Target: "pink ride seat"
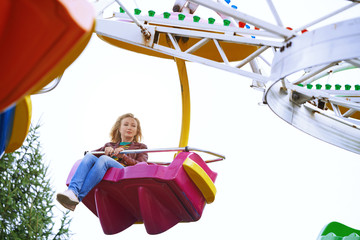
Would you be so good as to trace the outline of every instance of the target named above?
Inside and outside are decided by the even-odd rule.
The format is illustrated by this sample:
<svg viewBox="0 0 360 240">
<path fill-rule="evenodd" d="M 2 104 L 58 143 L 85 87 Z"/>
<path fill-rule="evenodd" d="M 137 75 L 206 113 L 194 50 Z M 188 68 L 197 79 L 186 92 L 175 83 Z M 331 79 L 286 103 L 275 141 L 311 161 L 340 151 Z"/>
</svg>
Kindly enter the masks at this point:
<svg viewBox="0 0 360 240">
<path fill-rule="evenodd" d="M 122 169 L 112 168 L 108 170 L 103 179 L 82 201 L 99 219 L 102 227 L 105 234 L 114 234 L 122 231 L 137 222 L 143 222 L 148 233 L 151 234 L 158 234 L 163 232 L 174 226 L 179 222 L 191 222 L 199 220 L 201 216 L 206 203 L 204 196 L 199 189 L 184 170 L 183 163 L 188 157 L 203 169 L 214 183 L 217 173 L 213 172 L 197 154 L 190 152 L 180 152 L 169 166 L 142 163 Z M 67 179 L 67 185 L 69 185 L 71 179 L 80 163 L 80 159 L 73 167 Z"/>
</svg>

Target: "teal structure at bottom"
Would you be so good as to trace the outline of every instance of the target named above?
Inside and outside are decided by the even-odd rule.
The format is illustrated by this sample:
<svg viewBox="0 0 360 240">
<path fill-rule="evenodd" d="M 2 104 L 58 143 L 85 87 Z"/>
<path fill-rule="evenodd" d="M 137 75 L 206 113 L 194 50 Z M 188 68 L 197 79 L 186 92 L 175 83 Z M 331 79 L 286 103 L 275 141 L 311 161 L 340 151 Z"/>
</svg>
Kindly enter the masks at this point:
<svg viewBox="0 0 360 240">
<path fill-rule="evenodd" d="M 321 231 L 317 239 L 318 240 L 360 240 L 360 230 L 355 229 L 347 226 L 338 222 L 332 222 L 328 224 L 321 230 Z"/>
</svg>

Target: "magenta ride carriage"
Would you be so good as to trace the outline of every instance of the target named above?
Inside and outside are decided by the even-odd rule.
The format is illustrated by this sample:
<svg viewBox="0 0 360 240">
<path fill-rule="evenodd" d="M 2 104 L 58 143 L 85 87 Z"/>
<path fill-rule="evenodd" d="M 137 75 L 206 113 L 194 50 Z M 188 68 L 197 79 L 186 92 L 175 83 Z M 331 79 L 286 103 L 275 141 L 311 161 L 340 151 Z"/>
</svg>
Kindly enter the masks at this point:
<svg viewBox="0 0 360 240">
<path fill-rule="evenodd" d="M 137 151 L 156 152 L 180 151 L 175 158 L 170 164 L 164 163 L 141 163 L 121 169 L 115 168 L 110 168 L 106 173 L 101 182 L 92 189 L 83 200 L 84 205 L 94 213 L 99 219 L 102 227 L 105 234 L 115 234 L 121 232 L 135 223 L 143 223 L 146 229 L 149 234 L 159 234 L 169 229 L 180 222 L 193 222 L 200 219 L 206 203 L 211 203 L 215 200 L 216 189 L 214 184 L 217 174 L 208 167 L 207 162 L 218 161 L 224 159 L 224 156 L 207 151 L 187 147 L 183 148 L 179 148 L 151 150 L 147 149 L 141 150 L 126 150 L 122 152 L 125 154 Z M 200 156 L 192 151 L 200 151 L 212 154 L 218 157 L 216 160 L 204 161 Z M 68 186 L 81 160 L 79 160 L 73 166 L 68 176 L 66 183 Z"/>
</svg>

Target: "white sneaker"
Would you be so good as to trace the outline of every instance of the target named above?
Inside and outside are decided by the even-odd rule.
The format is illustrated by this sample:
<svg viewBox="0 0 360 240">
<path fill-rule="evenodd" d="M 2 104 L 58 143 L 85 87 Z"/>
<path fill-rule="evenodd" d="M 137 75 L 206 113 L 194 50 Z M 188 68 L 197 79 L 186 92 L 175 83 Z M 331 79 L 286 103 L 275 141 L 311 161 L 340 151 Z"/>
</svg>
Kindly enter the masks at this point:
<svg viewBox="0 0 360 240">
<path fill-rule="evenodd" d="M 67 190 L 62 193 L 58 193 L 57 196 L 57 201 L 66 208 L 72 211 L 74 211 L 76 205 L 79 204 L 79 201 L 77 197 L 74 193 L 74 192 L 70 190 Z"/>
<path fill-rule="evenodd" d="M 61 203 L 63 206 L 69 210 L 74 211 L 77 205 L 68 205 L 64 203 Z"/>
</svg>

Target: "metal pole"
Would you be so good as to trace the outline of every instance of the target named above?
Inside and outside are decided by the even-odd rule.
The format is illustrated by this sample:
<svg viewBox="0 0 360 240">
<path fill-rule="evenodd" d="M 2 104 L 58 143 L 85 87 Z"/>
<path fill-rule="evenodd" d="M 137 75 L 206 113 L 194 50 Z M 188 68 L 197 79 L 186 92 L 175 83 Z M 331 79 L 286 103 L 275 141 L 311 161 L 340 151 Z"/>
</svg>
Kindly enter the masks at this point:
<svg viewBox="0 0 360 240">
<path fill-rule="evenodd" d="M 239 68 L 240 68 L 244 66 L 246 64 L 254 59 L 259 55 L 268 49 L 271 46 L 263 46 L 257 50 L 244 59 L 234 67 Z"/>
<path fill-rule="evenodd" d="M 335 15 L 341 12 L 358 4 L 359 3 L 353 2 L 355 3 L 352 3 L 331 13 L 320 18 L 301 27 L 297 29 L 295 29 L 295 32 L 298 32 L 307 28 L 318 23 Z"/>
<path fill-rule="evenodd" d="M 116 1 L 121 7 L 129 17 L 133 20 L 136 25 L 140 27 L 141 31 L 144 35 L 146 39 L 150 39 L 151 35 L 151 33 L 140 23 L 132 13 L 128 11 L 124 5 L 119 1 L 121 0 L 116 0 Z"/>
<path fill-rule="evenodd" d="M 220 158 L 225 159 L 225 156 L 220 154 L 216 153 L 206 150 L 195 148 L 191 148 L 193 147 L 185 146 L 187 147 L 168 148 L 150 149 L 145 149 L 129 150 L 125 150 L 120 153 L 122 154 L 141 153 L 149 153 L 168 152 L 172 152 L 183 151 L 187 152 L 192 151 L 196 151 L 206 153 Z M 106 152 L 102 151 L 93 151 L 92 154 L 103 154 Z M 88 151 L 84 152 L 87 153 L 87 152 Z"/>
<path fill-rule="evenodd" d="M 281 20 L 279 14 L 278 16 L 278 12 L 277 12 L 275 7 L 272 1 L 271 0 L 267 0 L 267 2 L 274 17 L 276 21 L 279 26 L 284 27 L 284 26 Z"/>
<path fill-rule="evenodd" d="M 121 152 L 121 154 L 125 154 L 140 153 L 149 153 L 166 152 L 184 151 L 185 151 L 185 148 L 183 147 L 179 148 L 168 148 L 150 149 L 145 149 L 129 150 L 125 150 Z M 102 151 L 94 151 L 90 153 L 97 154 L 103 154 L 106 152 Z"/>
</svg>

